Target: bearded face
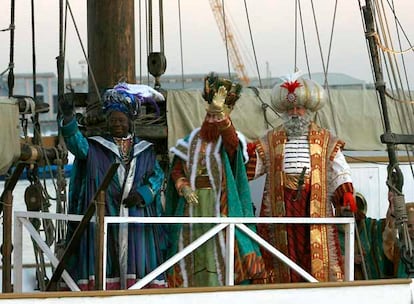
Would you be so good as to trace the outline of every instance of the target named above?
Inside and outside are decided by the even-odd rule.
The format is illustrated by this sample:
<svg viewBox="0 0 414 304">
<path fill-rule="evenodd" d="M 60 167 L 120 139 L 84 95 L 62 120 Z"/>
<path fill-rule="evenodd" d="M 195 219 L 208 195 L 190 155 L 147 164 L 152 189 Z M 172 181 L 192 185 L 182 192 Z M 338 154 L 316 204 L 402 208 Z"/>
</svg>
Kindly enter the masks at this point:
<svg viewBox="0 0 414 304">
<path fill-rule="evenodd" d="M 215 142 L 219 138 L 220 134 L 219 128 L 217 124 L 217 123 L 206 121 L 208 120 L 204 120 L 200 130 L 200 138 L 208 142 Z"/>
<path fill-rule="evenodd" d="M 290 115 L 286 114 L 283 118 L 284 120 L 284 124 L 283 124 L 286 130 L 288 137 L 297 137 L 302 136 L 307 134 L 310 123 L 311 120 L 309 115 L 308 114 L 302 115 Z"/>
</svg>

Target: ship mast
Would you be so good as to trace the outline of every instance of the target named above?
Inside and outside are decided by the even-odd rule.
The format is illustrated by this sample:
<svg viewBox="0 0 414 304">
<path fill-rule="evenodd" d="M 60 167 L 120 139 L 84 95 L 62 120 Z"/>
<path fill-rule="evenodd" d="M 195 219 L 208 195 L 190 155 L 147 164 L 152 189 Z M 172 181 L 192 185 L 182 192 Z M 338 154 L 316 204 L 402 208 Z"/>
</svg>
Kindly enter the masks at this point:
<svg viewBox="0 0 414 304">
<path fill-rule="evenodd" d="M 376 31 L 372 7 L 371 0 L 366 0 L 366 5 L 362 8 L 366 29 L 366 37 L 368 44 L 375 80 L 375 85 L 380 101 L 383 116 L 385 132 L 381 137 L 381 142 L 386 144 L 389 159 L 387 183 L 389 187 L 389 191 L 393 192 L 394 204 L 394 210 L 399 210 L 399 215 L 396 214 L 396 227 L 398 228 L 399 240 L 399 244 L 401 255 L 401 259 L 405 265 L 407 274 L 410 278 L 414 278 L 414 250 L 408 233 L 407 222 L 407 215 L 404 197 L 402 190 L 404 179 L 402 172 L 400 168 L 396 151 L 397 144 L 414 144 L 414 135 L 396 134 L 392 132 L 391 127 L 388 110 L 386 96 L 386 87 L 380 62 L 379 48 L 375 39 Z"/>
<path fill-rule="evenodd" d="M 105 89 L 112 87 L 121 80 L 131 83 L 136 83 L 135 62 L 135 40 L 134 17 L 134 0 L 115 1 L 111 0 L 87 0 L 87 7 L 88 56 L 89 64 L 88 80 L 89 85 L 87 107 L 86 112 L 90 123 L 93 124 L 100 121 L 100 96 Z"/>
</svg>

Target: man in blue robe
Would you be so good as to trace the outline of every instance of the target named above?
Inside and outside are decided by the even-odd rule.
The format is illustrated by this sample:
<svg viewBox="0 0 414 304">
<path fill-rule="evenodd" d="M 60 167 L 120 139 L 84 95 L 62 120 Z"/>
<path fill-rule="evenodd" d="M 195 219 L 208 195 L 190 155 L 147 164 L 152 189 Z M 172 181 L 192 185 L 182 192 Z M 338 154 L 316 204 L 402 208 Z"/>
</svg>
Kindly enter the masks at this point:
<svg viewBox="0 0 414 304">
<path fill-rule="evenodd" d="M 95 136 L 87 138 L 82 135 L 73 114 L 73 106 L 65 100 L 61 106 L 63 120 L 59 122 L 60 131 L 70 152 L 75 155 L 69 190 L 69 214 L 84 214 L 109 168 L 114 163 L 120 164 L 106 192 L 105 201 L 105 216 L 155 217 L 161 215 L 160 191 L 164 175 L 156 159 L 152 144 L 135 136 L 133 132 L 133 119 L 138 116 L 141 103 L 163 98 L 161 94 L 146 86 L 121 83 L 103 94 L 103 110 L 107 117 L 108 136 Z M 165 246 L 165 237 L 162 230 L 162 226 L 154 224 L 111 224 L 108 228 L 107 240 L 106 289 L 127 289 L 162 263 L 162 250 Z M 94 289 L 95 281 L 95 269 L 94 223 L 90 225 L 82 237 L 78 248 L 69 260 L 68 271 L 82 290 Z M 146 287 L 166 287 L 165 275 L 160 275 Z M 67 238 L 69 241 L 77 224 L 69 223 Z"/>
</svg>

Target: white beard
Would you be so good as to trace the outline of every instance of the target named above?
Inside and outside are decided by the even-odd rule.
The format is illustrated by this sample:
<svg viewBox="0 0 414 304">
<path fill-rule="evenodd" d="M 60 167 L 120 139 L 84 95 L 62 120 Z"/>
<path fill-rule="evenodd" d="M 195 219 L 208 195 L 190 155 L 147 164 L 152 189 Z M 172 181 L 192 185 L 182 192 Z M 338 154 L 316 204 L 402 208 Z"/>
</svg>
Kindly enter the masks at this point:
<svg viewBox="0 0 414 304">
<path fill-rule="evenodd" d="M 297 116 L 295 115 L 293 116 L 286 116 L 285 118 L 284 127 L 285 127 L 288 138 L 293 137 L 297 137 L 305 135 L 307 135 L 310 123 L 310 119 L 308 115 L 301 116 Z"/>
</svg>

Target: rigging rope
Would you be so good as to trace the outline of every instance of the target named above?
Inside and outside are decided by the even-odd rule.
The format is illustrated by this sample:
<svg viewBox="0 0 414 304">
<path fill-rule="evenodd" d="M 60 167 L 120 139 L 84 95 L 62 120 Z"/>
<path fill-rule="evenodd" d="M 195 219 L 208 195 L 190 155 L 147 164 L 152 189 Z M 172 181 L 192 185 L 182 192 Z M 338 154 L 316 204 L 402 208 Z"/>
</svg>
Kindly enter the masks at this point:
<svg viewBox="0 0 414 304">
<path fill-rule="evenodd" d="M 138 3 L 138 13 L 139 17 L 138 30 L 138 34 L 139 52 L 139 83 L 142 84 L 142 15 L 141 0 L 139 0 Z"/>
<path fill-rule="evenodd" d="M 33 98 L 35 101 L 35 103 L 38 103 L 37 96 L 37 82 L 36 59 L 36 48 L 35 44 L 36 40 L 35 29 L 35 17 L 34 0 L 31 0 L 31 12 L 32 46 L 32 70 L 33 92 Z M 33 131 L 33 143 L 36 144 L 40 144 L 41 142 L 41 135 L 39 119 L 39 113 L 35 112 L 35 113 L 36 114 L 32 115 Z"/>
<path fill-rule="evenodd" d="M 327 60 L 326 67 L 326 71 L 328 74 L 330 59 L 332 47 L 333 38 L 335 21 L 336 21 L 336 16 L 337 10 L 338 0 L 336 0 L 335 3 L 335 5 L 333 17 L 331 30 L 330 39 L 329 43 Z M 327 73 L 325 76 L 325 81 L 327 81 Z"/>
<path fill-rule="evenodd" d="M 313 15 L 314 22 L 317 38 L 321 60 L 324 76 L 325 79 L 324 84 L 325 89 L 327 90 L 328 100 L 330 104 L 331 112 L 333 118 L 333 122 L 334 128 L 335 133 L 338 133 L 337 121 L 336 120 L 333 111 L 333 107 L 332 100 L 329 87 L 328 84 L 327 78 L 328 68 L 325 64 L 320 38 L 318 27 L 318 23 L 317 23 L 315 10 L 313 0 L 311 0 L 311 4 Z M 333 35 L 333 30 L 335 22 L 335 18 L 334 16 L 333 20 L 331 35 L 331 40 Z M 336 9 L 337 5 L 335 5 L 334 15 L 335 17 L 336 13 Z M 330 50 L 329 48 L 328 54 L 330 54 Z M 328 60 L 329 62 L 329 58 L 328 56 Z M 331 48 L 331 43 L 330 46 Z"/>
<path fill-rule="evenodd" d="M 396 88 L 398 96 L 400 96 L 401 92 L 401 91 L 397 89 L 402 86 L 401 77 L 399 69 L 399 66 L 397 61 L 396 54 L 387 53 L 383 53 L 385 57 L 385 55 L 387 55 L 390 65 L 391 71 L 393 76 L 390 80 L 392 79 Z M 379 7 L 377 11 L 382 12 L 383 17 L 381 18 L 380 19 L 382 27 L 382 34 L 385 40 L 386 45 L 390 45 L 393 50 L 394 48 L 392 38 L 388 21 L 388 19 L 385 13 L 385 9 L 382 0 L 381 2 L 381 10 Z M 389 37 L 389 39 L 386 38 Z"/>
<path fill-rule="evenodd" d="M 0 31 L 1 32 L 11 31 L 15 29 L 15 28 L 14 24 L 10 24 L 8 28 L 2 29 Z M 15 67 L 13 66 L 15 65 L 10 62 L 8 66 L 4 71 L 0 73 L 0 76 L 2 76 L 8 71 L 9 71 L 10 68 Z"/>
<path fill-rule="evenodd" d="M 414 50 L 414 46 L 410 47 L 407 49 L 400 51 L 395 50 L 387 47 L 382 44 L 380 39 L 378 33 L 374 32 L 375 33 L 371 33 L 372 37 L 373 35 L 379 48 L 383 51 L 388 53 L 397 54 L 404 54 Z"/>
<path fill-rule="evenodd" d="M 67 25 L 68 11 L 68 0 L 66 0 L 63 9 L 63 0 L 60 0 L 59 19 L 59 25 L 60 29 L 59 38 L 59 56 L 57 60 L 58 76 L 58 98 L 63 98 L 64 92 L 64 66 L 66 50 Z M 71 84 L 71 80 L 69 79 L 69 80 Z M 70 74 L 69 77 L 70 79 Z"/>
<path fill-rule="evenodd" d="M 392 7 L 388 0 L 388 4 L 391 10 L 394 17 L 395 26 L 400 50 L 402 49 L 402 45 L 401 40 L 400 31 L 402 31 L 411 47 L 411 44 L 406 35 L 405 32 L 401 26 L 395 12 L 394 1 Z M 409 97 L 409 99 L 412 99 L 410 87 L 408 79 L 407 70 L 404 58 L 404 54 L 402 52 L 401 56 L 401 60 L 403 67 L 404 75 Z M 414 177 L 414 170 L 410 156 L 410 152 L 414 155 L 414 145 L 404 145 L 410 166 L 412 176 Z M 406 123 L 407 125 L 407 130 L 410 129 L 409 126 L 411 126 L 411 130 L 407 131 L 412 134 L 414 133 L 413 124 L 414 124 L 412 116 L 408 116 Z M 403 101 L 404 105 L 400 105 L 401 107 L 405 106 L 405 110 L 409 110 L 407 108 L 408 104 L 413 104 L 414 102 L 413 100 L 408 103 Z M 405 99 L 407 99 L 405 92 L 405 90 L 402 90 Z M 411 106 L 411 112 L 414 113 L 414 108 Z M 400 78 L 401 87 L 403 88 L 402 80 Z M 405 119 L 407 115 L 404 115 Z M 384 93 L 387 95 L 387 92 Z"/>
<path fill-rule="evenodd" d="M 408 104 L 414 104 L 414 100 L 402 100 L 393 96 L 392 94 L 386 91 L 385 94 L 388 97 L 394 101 L 399 102 L 397 103 Z"/>
<path fill-rule="evenodd" d="M 258 64 L 257 58 L 254 41 L 253 40 L 252 32 L 250 22 L 249 14 L 247 6 L 246 0 L 244 0 L 244 2 L 246 14 L 248 25 L 250 37 L 251 42 L 254 56 L 256 68 L 258 76 L 259 82 L 260 87 L 264 87 L 262 85 L 261 77 Z"/>
<path fill-rule="evenodd" d="M 163 53 L 164 53 L 164 26 L 163 9 L 163 0 L 159 0 L 159 26 L 160 44 L 160 52 Z"/>
<path fill-rule="evenodd" d="M 142 24 L 142 19 L 143 21 L 142 14 L 142 0 L 139 0 L 138 4 L 139 24 L 138 28 L 139 28 L 138 32 L 139 48 L 139 83 L 143 85 L 143 71 L 142 66 L 143 68 L 142 60 L 143 56 L 142 47 L 143 36 L 144 30 Z M 151 32 L 152 34 L 152 27 L 149 26 L 149 15 L 148 11 L 151 6 L 152 8 L 152 5 L 148 4 L 148 0 L 145 0 L 144 10 L 145 14 L 145 34 L 146 32 L 145 38 L 146 54 L 146 58 L 148 58 L 148 54 L 150 53 L 149 33 Z M 149 84 L 150 82 L 150 75 L 148 71 L 147 72 L 147 82 L 145 83 Z M 152 38 L 151 36 L 151 40 L 152 42 Z"/>
<path fill-rule="evenodd" d="M 148 53 L 151 53 L 153 50 L 153 31 L 152 12 L 152 0 L 148 0 L 148 25 L 147 23 L 148 29 L 148 34 L 147 32 L 148 38 Z"/>
<path fill-rule="evenodd" d="M 409 98 L 412 99 L 410 89 L 410 85 L 408 81 L 408 77 L 407 70 L 405 62 L 404 54 L 401 54 L 401 59 L 403 67 L 404 72 L 404 76 L 405 78 L 408 91 Z M 402 45 L 401 41 L 400 30 L 398 26 L 398 17 L 397 19 L 394 13 L 394 18 L 395 26 L 397 33 L 398 42 L 400 50 L 402 50 Z"/>
<path fill-rule="evenodd" d="M 388 4 L 392 12 L 394 17 L 395 27 L 397 32 L 397 36 L 400 49 L 401 50 L 402 48 L 400 31 L 403 33 L 407 40 L 407 41 L 411 47 L 411 43 L 407 37 L 405 32 L 401 26 L 401 25 L 396 15 L 394 5 L 394 1 L 392 7 L 388 0 Z M 404 75 L 408 93 L 409 99 L 412 99 L 411 91 L 410 86 L 408 79 L 407 70 L 405 62 L 404 54 L 401 54 L 401 60 L 403 67 Z M 414 116 L 408 116 L 408 120 L 411 120 L 407 124 L 412 127 L 411 128 L 411 132 L 409 133 L 414 133 L 413 124 L 414 124 L 413 117 Z M 404 99 L 407 99 L 405 95 L 405 90 L 403 90 L 404 95 Z M 412 106 L 411 111 L 414 115 L 414 109 Z M 411 149 L 413 153 L 413 146 L 411 146 Z M 401 82 L 401 86 L 403 89 L 403 86 Z M 414 175 L 414 170 L 412 170 L 413 172 L 413 177 Z"/>
<path fill-rule="evenodd" d="M 149 19 L 150 19 L 149 14 L 150 16 L 150 5 L 148 1 L 151 1 L 149 0 L 145 0 L 145 16 L 146 24 L 145 22 L 146 28 L 146 34 L 147 32 L 146 39 L 146 58 L 148 58 L 150 51 L 150 47 L 149 32 L 152 31 L 152 30 Z M 147 72 L 147 84 L 151 83 L 150 82 L 150 75 L 148 70 Z"/>
<path fill-rule="evenodd" d="M 308 73 L 308 77 L 311 79 L 310 65 L 308 55 L 306 40 L 305 34 L 304 25 L 300 0 L 297 0 L 299 12 L 301 27 L 303 43 L 304 45 L 304 49 L 306 61 Z"/>
<path fill-rule="evenodd" d="M 318 26 L 316 18 L 315 7 L 314 9 L 314 4 L 313 0 L 310 1 L 312 9 L 313 17 L 316 33 L 319 50 L 319 52 L 321 59 L 322 67 L 325 77 L 325 81 L 326 79 L 326 67 L 325 65 L 323 53 L 320 39 Z"/>
<path fill-rule="evenodd" d="M 13 94 L 14 84 L 14 41 L 15 21 L 15 1 L 11 0 L 11 14 L 10 33 L 10 47 L 9 62 L 8 71 L 9 69 L 8 78 L 8 86 L 9 96 L 10 98 Z"/>
<path fill-rule="evenodd" d="M 184 76 L 183 53 L 183 49 L 182 32 L 182 28 L 181 9 L 181 2 L 182 1 L 178 0 L 178 8 L 179 26 L 179 33 L 180 51 L 180 55 L 181 71 L 181 75 L 182 89 L 184 89 Z"/>
<path fill-rule="evenodd" d="M 36 260 L 36 268 L 37 280 L 40 290 L 45 290 L 44 282 L 48 280 L 45 269 L 45 264 L 44 255 L 35 242 L 33 240 L 33 247 Z M 33 61 L 32 66 L 33 70 L 32 74 L 33 82 L 33 99 L 37 102 L 36 64 L 35 32 L 35 24 L 34 1 L 31 1 L 32 35 L 32 59 Z M 42 148 L 42 141 L 39 118 L 39 114 L 36 112 L 30 117 L 32 118 L 33 132 L 33 144 L 38 145 Z M 53 242 L 53 240 L 50 234 L 54 230 L 53 223 L 49 220 L 42 220 L 35 229 L 39 231 L 42 224 L 44 233 L 45 231 L 46 242 L 50 247 Z M 32 182 L 38 182 L 38 172 L 39 166 L 36 162 L 31 170 L 33 180 L 29 180 Z M 42 193 L 42 211 L 49 212 L 49 207 L 50 205 Z M 38 184 L 42 190 L 44 189 L 39 182 Z M 46 156 L 45 152 L 42 156 Z M 49 161 L 47 166 L 50 166 Z"/>
<path fill-rule="evenodd" d="M 376 44 L 379 49 L 382 50 L 381 54 L 383 58 L 383 64 L 386 70 L 388 79 L 390 80 L 390 85 L 392 93 L 385 91 L 385 95 L 395 102 L 394 105 L 402 131 L 404 130 L 408 133 L 414 134 L 412 127 L 413 123 L 408 121 L 411 117 L 407 117 L 407 108 L 404 108 L 414 103 L 410 100 L 406 100 L 404 89 L 402 82 L 397 60 L 396 55 L 403 55 L 404 52 L 396 52 L 392 44 L 390 29 L 388 23 L 386 12 L 382 0 L 381 3 L 377 0 L 375 1 L 376 15 L 376 31 L 373 33 L 367 33 L 366 37 L 373 37 Z M 396 25 L 398 36 L 400 38 L 399 32 L 400 28 L 406 38 L 406 36 L 396 15 L 394 7 L 387 1 L 392 12 Z M 414 171 L 410 156 L 409 146 L 404 144 L 412 175 L 414 178 Z M 407 75 L 405 72 L 406 82 L 408 83 Z M 413 152 L 413 148 L 411 144 L 411 152 Z M 401 41 L 399 40 L 400 49 L 401 47 Z M 404 64 L 404 72 L 406 70 Z M 400 97 L 402 93 L 403 98 Z M 378 34 L 381 33 L 382 37 Z M 413 113 L 414 109 L 410 112 Z M 394 94 L 395 91 L 398 94 Z M 399 102 L 399 108 L 397 105 Z"/>
<path fill-rule="evenodd" d="M 274 114 L 281 118 L 280 114 L 271 106 L 263 101 L 263 100 L 260 95 L 259 90 L 255 87 L 249 86 L 249 87 L 255 94 L 261 103 L 261 108 L 263 112 L 264 119 L 266 124 L 266 128 L 270 127 L 269 126 L 274 129 L 275 127 L 269 121 L 267 117 L 267 109 L 271 109 Z"/>
<path fill-rule="evenodd" d="M 92 67 L 91 67 L 89 59 L 85 50 L 85 49 L 84 45 L 80 36 L 79 30 L 75 19 L 70 5 L 69 0 L 67 0 L 67 6 L 77 35 L 83 54 L 85 59 L 87 63 L 88 69 L 95 91 L 97 98 L 98 96 L 99 104 L 94 105 L 100 107 L 101 99 L 100 93 L 97 84 Z"/>
<path fill-rule="evenodd" d="M 298 71 L 297 62 L 297 28 L 298 10 L 298 1 L 300 0 L 296 0 L 295 3 L 295 15 L 294 32 L 294 67 L 293 71 L 296 72 Z"/>
<path fill-rule="evenodd" d="M 388 67 L 387 63 L 389 63 L 391 71 L 391 74 L 388 75 L 391 84 L 394 83 L 395 89 L 397 93 L 399 99 L 401 99 L 401 93 L 404 99 L 406 99 L 402 84 L 401 77 L 396 56 L 393 54 L 387 53 L 388 61 L 384 58 L 384 63 Z M 378 11 L 383 13 L 378 15 L 379 21 L 381 26 L 384 43 L 388 46 L 388 41 L 387 37 L 389 37 L 389 43 L 393 49 L 390 30 L 388 24 L 388 20 L 386 15 L 384 6 L 382 4 L 381 11 L 377 2 Z M 403 114 L 406 112 L 402 107 L 403 107 L 402 103 L 399 108 L 395 103 L 394 105 L 397 111 L 398 116 L 401 127 L 405 126 L 404 130 L 408 133 L 413 133 L 413 130 L 409 130 L 410 128 L 410 124 L 407 120 L 407 116 Z M 385 57 L 385 53 L 383 52 L 383 56 Z M 394 89 L 391 90 L 394 91 Z"/>
<path fill-rule="evenodd" d="M 224 4 L 224 0 L 222 0 L 222 6 L 221 4 L 222 10 L 222 16 L 224 28 L 225 45 L 226 49 L 227 64 L 228 72 L 228 78 L 231 79 L 230 61 L 229 54 L 228 40 L 227 33 L 227 28 L 225 11 Z"/>
</svg>

